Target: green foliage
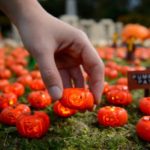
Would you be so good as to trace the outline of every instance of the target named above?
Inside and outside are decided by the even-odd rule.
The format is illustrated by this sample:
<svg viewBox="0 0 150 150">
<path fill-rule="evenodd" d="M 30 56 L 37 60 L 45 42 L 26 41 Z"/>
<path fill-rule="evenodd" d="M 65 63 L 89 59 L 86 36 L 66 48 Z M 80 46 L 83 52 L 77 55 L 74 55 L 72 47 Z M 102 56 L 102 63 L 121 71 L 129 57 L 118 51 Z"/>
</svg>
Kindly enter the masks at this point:
<svg viewBox="0 0 150 150">
<path fill-rule="evenodd" d="M 35 59 L 31 56 L 29 56 L 28 59 L 28 69 L 31 70 L 35 69 L 36 63 Z"/>
</svg>

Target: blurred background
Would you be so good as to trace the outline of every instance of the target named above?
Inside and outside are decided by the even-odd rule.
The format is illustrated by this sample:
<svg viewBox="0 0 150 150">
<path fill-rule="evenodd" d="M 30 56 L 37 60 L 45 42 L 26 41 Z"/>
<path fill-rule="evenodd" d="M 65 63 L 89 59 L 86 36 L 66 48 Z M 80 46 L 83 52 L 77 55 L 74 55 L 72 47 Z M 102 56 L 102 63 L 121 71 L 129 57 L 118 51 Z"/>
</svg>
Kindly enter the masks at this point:
<svg viewBox="0 0 150 150">
<path fill-rule="evenodd" d="M 149 8 L 150 4 L 150 0 L 76 0 L 77 14 L 80 18 L 94 19 L 97 21 L 98 21 L 103 18 L 110 18 L 114 20 L 115 21 L 122 21 L 123 23 L 127 23 L 131 22 L 136 23 L 140 23 L 149 27 L 150 25 L 150 18 L 149 20 L 150 14 L 150 10 Z M 61 15 L 66 13 L 66 1 L 68 0 L 40 0 L 40 2 L 46 10 L 52 14 L 57 17 L 61 16 Z"/>
<path fill-rule="evenodd" d="M 97 21 L 98 21 L 103 18 L 110 18 L 114 20 L 115 21 L 121 21 L 124 23 L 130 23 L 128 22 L 139 23 L 145 25 L 148 27 L 150 26 L 150 10 L 149 8 L 150 4 L 150 0 L 76 0 L 77 10 L 77 15 L 82 18 L 87 18 L 87 19 L 91 18 L 96 20 Z M 66 13 L 66 1 L 68 0 L 39 0 L 43 7 L 49 12 L 55 16 L 58 17 Z M 0 13 L 0 24 L 3 26 L 4 30 L 8 28 L 9 28 L 9 21 L 5 15 L 1 12 Z"/>
<path fill-rule="evenodd" d="M 103 37 L 109 32 L 109 37 L 105 37 L 105 39 L 110 38 L 112 38 L 113 34 L 115 34 L 115 32 L 120 32 L 123 25 L 130 23 L 138 23 L 145 26 L 149 28 L 150 26 L 150 10 L 149 8 L 150 4 L 150 0 L 38 0 L 41 4 L 48 12 L 57 17 L 60 17 L 62 20 L 67 22 L 71 24 L 84 30 L 87 34 L 91 35 L 89 26 L 93 26 L 94 23 L 98 23 L 103 22 L 106 26 L 107 29 L 108 27 L 107 26 L 111 26 L 110 30 L 100 35 Z M 12 36 L 12 32 L 10 32 L 13 28 L 11 23 L 9 19 L 1 12 L 0 13 L 0 26 L 1 36 L 6 37 L 10 37 Z M 105 29 L 96 29 L 96 30 L 92 28 L 92 34 L 93 30 L 101 32 Z M 13 37 L 11 38 L 14 38 L 15 34 L 13 29 Z M 112 29 L 112 26 L 119 29 Z M 75 24 L 79 24 L 79 19 L 80 21 L 80 26 Z M 71 17 L 67 18 L 65 17 L 68 16 L 73 16 Z M 97 35 L 94 34 L 95 38 Z M 119 24 L 115 24 L 118 23 L 119 21 Z M 100 37 L 96 37 L 99 38 L 100 40 Z M 87 29 L 85 27 L 86 25 Z"/>
</svg>

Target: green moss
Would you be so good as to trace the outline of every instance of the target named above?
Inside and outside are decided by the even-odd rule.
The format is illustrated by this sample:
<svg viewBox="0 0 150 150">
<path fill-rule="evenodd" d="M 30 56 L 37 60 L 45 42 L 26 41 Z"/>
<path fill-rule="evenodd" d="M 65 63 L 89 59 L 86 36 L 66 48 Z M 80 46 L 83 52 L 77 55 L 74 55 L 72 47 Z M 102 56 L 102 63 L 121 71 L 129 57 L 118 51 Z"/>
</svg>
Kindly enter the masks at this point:
<svg viewBox="0 0 150 150">
<path fill-rule="evenodd" d="M 150 148 L 150 144 L 143 141 L 138 138 L 135 132 L 135 124 L 139 118 L 140 115 L 136 107 L 132 109 L 132 105 L 127 108 L 130 115 L 128 124 L 122 127 L 115 128 L 99 126 L 97 122 L 97 109 L 93 112 L 78 113 L 76 115 L 66 119 L 58 118 L 57 116 L 53 116 L 53 121 L 51 127 L 46 135 L 41 139 L 26 139 L 19 136 L 17 132 L 15 127 L 11 127 L 0 125 L 0 150 L 88 150 L 129 150 L 145 150 Z M 52 110 L 49 108 L 50 111 Z M 50 116 L 52 115 L 51 112 Z"/>
<path fill-rule="evenodd" d="M 51 121 L 51 126 L 47 134 L 43 138 L 39 139 L 30 139 L 22 138 L 17 132 L 16 127 L 11 127 L 5 126 L 0 124 L 0 150 L 150 150 L 150 143 L 144 141 L 138 138 L 135 130 L 135 126 L 138 121 L 143 115 L 139 110 L 138 106 L 140 98 L 144 96 L 143 90 L 136 90 L 132 91 L 133 99 L 133 103 L 125 108 L 129 114 L 129 118 L 128 123 L 124 126 L 115 128 L 99 126 L 97 120 L 97 112 L 99 108 L 103 106 L 108 105 L 108 103 L 105 98 L 105 96 L 103 96 L 101 105 L 96 107 L 94 111 L 90 112 L 87 111 L 83 113 L 79 113 L 69 118 L 60 118 L 54 115 L 53 111 L 51 106 L 45 109 L 50 117 Z M 26 88 L 26 92 L 23 96 L 19 98 L 20 102 L 27 103 L 27 99 L 26 98 L 31 89 Z M 116 59 L 117 63 L 121 64 L 125 64 L 125 62 L 119 59 Z M 113 80 L 110 84 L 114 84 L 117 80 Z M 142 63 L 146 66 L 145 62 Z M 16 80 L 14 78 L 10 80 Z"/>
</svg>

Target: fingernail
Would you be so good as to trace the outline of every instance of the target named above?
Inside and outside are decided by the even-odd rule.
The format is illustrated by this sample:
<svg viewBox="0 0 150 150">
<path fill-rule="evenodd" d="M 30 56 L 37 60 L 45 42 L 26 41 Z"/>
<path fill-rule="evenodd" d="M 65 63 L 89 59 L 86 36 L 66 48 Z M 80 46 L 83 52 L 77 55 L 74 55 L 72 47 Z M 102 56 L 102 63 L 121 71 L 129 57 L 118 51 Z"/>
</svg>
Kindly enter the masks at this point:
<svg viewBox="0 0 150 150">
<path fill-rule="evenodd" d="M 49 93 L 53 100 L 57 100 L 61 98 L 62 94 L 62 92 L 60 88 L 56 86 L 53 86 L 49 88 Z"/>
</svg>

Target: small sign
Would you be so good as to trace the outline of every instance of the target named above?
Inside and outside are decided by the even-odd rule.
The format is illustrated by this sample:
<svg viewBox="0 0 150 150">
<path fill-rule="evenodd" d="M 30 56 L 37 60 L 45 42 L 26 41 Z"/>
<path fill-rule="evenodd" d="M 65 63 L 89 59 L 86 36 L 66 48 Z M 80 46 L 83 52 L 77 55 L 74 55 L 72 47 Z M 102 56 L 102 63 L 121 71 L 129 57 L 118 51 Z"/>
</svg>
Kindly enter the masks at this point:
<svg viewBox="0 0 150 150">
<path fill-rule="evenodd" d="M 128 71 L 128 86 L 129 90 L 138 89 L 150 89 L 150 69 L 146 69 L 148 70 L 140 71 Z"/>
</svg>

